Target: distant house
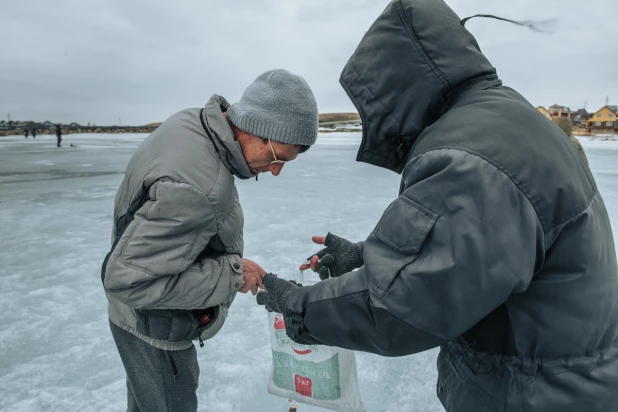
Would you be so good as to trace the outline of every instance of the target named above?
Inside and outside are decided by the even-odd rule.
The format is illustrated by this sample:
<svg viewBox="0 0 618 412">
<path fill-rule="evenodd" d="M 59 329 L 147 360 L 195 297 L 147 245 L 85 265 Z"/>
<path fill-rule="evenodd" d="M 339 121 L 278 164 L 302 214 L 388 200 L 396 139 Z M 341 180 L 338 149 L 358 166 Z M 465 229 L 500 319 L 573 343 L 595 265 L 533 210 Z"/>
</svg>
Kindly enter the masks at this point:
<svg viewBox="0 0 618 412">
<path fill-rule="evenodd" d="M 572 123 L 575 125 L 579 124 L 580 125 L 584 126 L 586 122 L 590 117 L 590 114 L 584 109 L 580 109 L 573 112 L 572 111 L 571 117 Z"/>
<path fill-rule="evenodd" d="M 586 122 L 586 130 L 595 134 L 600 134 L 615 133 L 618 129 L 617 122 L 616 124 L 618 107 L 614 106 L 605 106 L 593 114 Z"/>
<path fill-rule="evenodd" d="M 17 129 L 22 129 L 23 125 L 21 121 L 15 121 L 14 124 L 14 128 Z"/>
<path fill-rule="evenodd" d="M 551 106 L 550 106 L 549 110 L 551 117 L 560 117 L 560 116 L 564 117 L 571 118 L 571 110 L 567 107 L 561 106 L 556 104 Z"/>
<path fill-rule="evenodd" d="M 8 129 L 8 125 L 6 121 L 2 120 L 1 122 L 0 120 L 0 130 L 6 130 Z"/>
<path fill-rule="evenodd" d="M 537 109 L 539 112 L 549 119 L 551 119 L 551 115 L 549 111 L 543 107 L 542 106 L 538 106 Z"/>
<path fill-rule="evenodd" d="M 11 120 L 9 121 L 8 121 L 7 125 L 9 130 L 13 130 L 15 127 L 15 122 Z"/>
</svg>

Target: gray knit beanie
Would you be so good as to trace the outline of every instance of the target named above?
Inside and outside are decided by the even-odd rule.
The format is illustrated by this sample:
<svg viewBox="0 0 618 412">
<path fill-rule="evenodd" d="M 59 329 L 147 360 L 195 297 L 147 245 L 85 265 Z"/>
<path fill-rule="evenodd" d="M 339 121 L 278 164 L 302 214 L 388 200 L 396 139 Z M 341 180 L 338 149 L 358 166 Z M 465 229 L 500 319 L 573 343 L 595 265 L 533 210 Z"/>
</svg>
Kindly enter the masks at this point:
<svg viewBox="0 0 618 412">
<path fill-rule="evenodd" d="M 239 102 L 232 104 L 228 112 L 229 119 L 235 126 L 244 131 L 262 138 L 289 144 L 310 146 L 316 142 L 318 130 L 318 108 L 313 93 L 304 79 L 283 69 L 268 71 L 262 74 L 250 85 L 244 91 Z"/>
</svg>

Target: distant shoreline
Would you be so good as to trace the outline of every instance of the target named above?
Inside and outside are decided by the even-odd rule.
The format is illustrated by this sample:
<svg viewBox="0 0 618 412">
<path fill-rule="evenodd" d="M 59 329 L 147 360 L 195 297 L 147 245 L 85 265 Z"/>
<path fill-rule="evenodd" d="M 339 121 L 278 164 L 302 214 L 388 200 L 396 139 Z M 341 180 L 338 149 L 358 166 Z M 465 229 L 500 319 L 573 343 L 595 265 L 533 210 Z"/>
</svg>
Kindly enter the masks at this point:
<svg viewBox="0 0 618 412">
<path fill-rule="evenodd" d="M 102 127 L 96 126 L 73 128 L 62 128 L 62 135 L 81 134 L 149 134 L 155 131 L 160 124 L 158 123 L 152 123 L 148 125 L 132 127 L 130 126 L 112 126 Z M 359 118 L 352 118 L 351 114 L 342 114 L 342 117 L 348 117 L 345 121 L 334 116 L 334 114 L 328 114 L 328 118 L 322 119 L 322 115 L 320 115 L 321 119 L 327 121 L 320 121 L 318 132 L 323 134 L 334 133 L 362 133 L 362 126 Z M 12 130 L 0 130 L 0 136 L 25 136 L 25 129 L 14 129 Z M 573 135 L 579 137 L 596 137 L 598 136 L 585 131 L 583 128 L 577 128 L 573 130 Z M 55 135 L 55 128 L 49 129 L 36 129 L 37 135 Z M 603 137 L 611 136 L 618 139 L 618 134 L 608 134 Z M 29 136 L 31 136 L 30 129 L 29 130 Z"/>
<path fill-rule="evenodd" d="M 76 123 L 67 124 L 61 124 L 63 135 L 73 134 L 124 133 L 151 133 L 157 129 L 163 122 L 154 122 L 140 126 L 100 126 L 80 125 Z M 328 132 L 335 131 L 357 131 L 350 128 L 360 125 L 360 114 L 353 112 L 345 113 L 319 113 L 319 128 L 329 130 L 319 130 Z M 34 123 L 37 134 L 44 135 L 55 134 L 55 122 L 51 127 L 47 126 L 50 122 L 44 122 L 47 127 L 41 127 L 43 123 L 27 121 L 21 121 L 19 127 L 12 129 L 6 129 L 0 130 L 0 136 L 17 135 L 25 135 L 26 129 L 31 130 Z"/>
<path fill-rule="evenodd" d="M 107 127 L 94 127 L 68 128 L 62 128 L 62 135 L 77 134 L 95 134 L 104 133 L 108 134 L 131 133 L 152 133 L 157 127 L 148 127 L 144 126 L 138 127 L 121 127 L 117 126 Z M 19 136 L 19 135 L 24 136 L 27 129 L 14 129 L 12 130 L 0 130 L 0 136 L 10 136 L 14 135 Z M 36 129 L 36 135 L 55 135 L 55 128 L 48 129 Z M 28 129 L 29 136 L 31 136 L 31 128 Z"/>
<path fill-rule="evenodd" d="M 81 134 L 94 134 L 92 135 L 101 134 L 151 134 L 154 130 L 141 129 L 135 130 L 128 129 L 110 130 L 101 129 L 100 131 L 70 130 L 62 130 L 62 135 Z M 317 133 L 323 134 L 344 132 L 347 133 L 361 133 L 363 129 L 357 128 L 347 128 L 327 129 L 321 128 Z M 13 130 L 8 131 L 0 131 L 0 137 L 17 136 L 23 137 L 25 135 L 25 131 Z M 55 130 L 37 130 L 36 135 L 55 135 Z M 29 132 L 28 138 L 33 135 Z"/>
<path fill-rule="evenodd" d="M 326 134 L 331 133 L 358 133 L 362 132 L 361 120 L 359 114 L 354 112 L 349 112 L 345 113 L 323 113 L 319 114 L 319 127 L 318 132 Z M 155 131 L 163 122 L 154 122 L 141 126 L 65 126 L 62 130 L 62 135 L 79 134 L 97 134 L 101 133 L 110 134 L 149 134 Z M 0 130 L 0 136 L 17 136 L 25 134 L 25 128 L 20 129 L 6 130 Z M 598 136 L 587 132 L 585 129 L 577 127 L 573 131 L 573 135 L 580 137 L 594 137 Z M 37 129 L 37 135 L 55 135 L 55 127 L 44 129 L 45 128 Z M 617 138 L 617 134 L 608 134 Z"/>
<path fill-rule="evenodd" d="M 586 138 L 590 141 L 618 141 L 618 134 L 595 134 L 595 135 L 588 133 L 574 133 L 574 136 L 578 138 Z M 152 132 L 135 132 L 128 131 L 124 132 L 118 132 L 114 133 L 102 132 L 72 132 L 66 133 L 66 135 L 79 134 L 90 134 L 94 135 L 101 134 L 149 134 Z M 344 129 L 323 130 L 319 130 L 319 134 L 342 133 L 362 133 L 362 130 L 358 129 Z M 5 137 L 24 137 L 24 133 L 16 133 L 0 133 L 0 138 Z M 46 132 L 48 133 L 37 133 L 37 136 L 42 135 L 54 135 L 55 133 Z M 32 138 L 31 133 L 27 138 Z"/>
</svg>

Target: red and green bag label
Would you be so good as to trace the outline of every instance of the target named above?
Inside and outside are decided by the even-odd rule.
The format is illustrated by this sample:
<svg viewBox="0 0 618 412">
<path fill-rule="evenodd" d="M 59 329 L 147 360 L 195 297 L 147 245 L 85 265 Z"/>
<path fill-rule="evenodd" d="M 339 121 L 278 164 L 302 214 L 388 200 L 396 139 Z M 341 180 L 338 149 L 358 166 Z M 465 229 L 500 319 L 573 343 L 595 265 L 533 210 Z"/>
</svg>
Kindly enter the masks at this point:
<svg viewBox="0 0 618 412">
<path fill-rule="evenodd" d="M 318 400 L 338 400 L 341 396 L 339 358 L 338 354 L 320 352 L 320 347 L 315 345 L 307 345 L 297 344 L 287 337 L 282 316 L 277 314 L 274 321 L 273 358 L 274 367 L 272 380 L 275 385 L 282 389 L 293 391 L 301 395 Z M 308 358 L 303 361 L 303 357 Z"/>
<path fill-rule="evenodd" d="M 295 391 L 300 394 L 304 396 L 311 397 L 313 396 L 312 385 L 312 379 L 295 374 L 294 379 Z"/>
</svg>

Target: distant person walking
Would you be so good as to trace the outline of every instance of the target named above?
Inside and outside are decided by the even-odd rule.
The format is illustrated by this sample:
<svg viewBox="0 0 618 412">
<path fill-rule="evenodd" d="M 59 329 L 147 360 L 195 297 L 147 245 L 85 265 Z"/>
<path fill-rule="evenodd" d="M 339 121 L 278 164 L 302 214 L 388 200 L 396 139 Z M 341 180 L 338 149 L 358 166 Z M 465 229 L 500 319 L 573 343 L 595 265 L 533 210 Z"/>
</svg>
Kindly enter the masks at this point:
<svg viewBox="0 0 618 412">
<path fill-rule="evenodd" d="M 29 133 L 29 129 L 26 128 L 25 131 L 25 137 L 27 140 Z"/>
<path fill-rule="evenodd" d="M 32 128 L 31 131 L 31 133 L 34 140 L 36 137 L 36 128 Z"/>
<path fill-rule="evenodd" d="M 57 145 L 57 147 L 61 147 L 61 145 L 62 137 L 61 139 L 62 132 L 60 124 L 57 124 L 56 127 Z"/>
</svg>

